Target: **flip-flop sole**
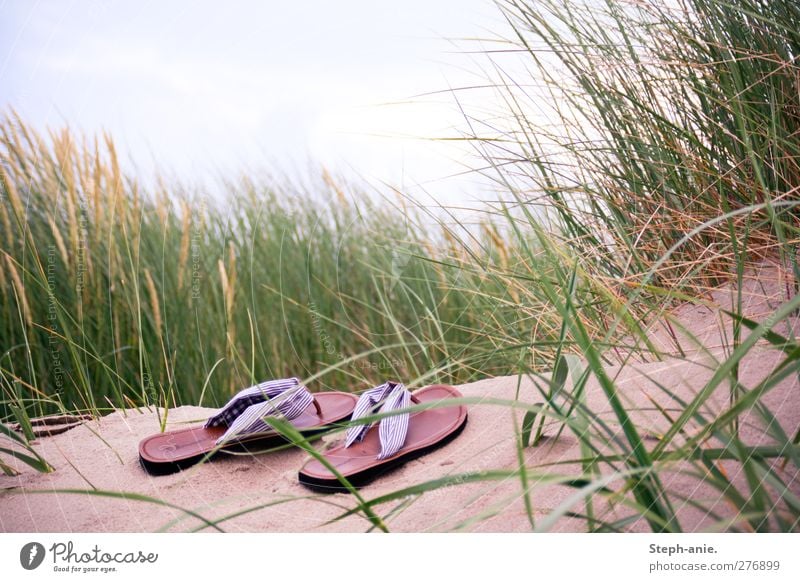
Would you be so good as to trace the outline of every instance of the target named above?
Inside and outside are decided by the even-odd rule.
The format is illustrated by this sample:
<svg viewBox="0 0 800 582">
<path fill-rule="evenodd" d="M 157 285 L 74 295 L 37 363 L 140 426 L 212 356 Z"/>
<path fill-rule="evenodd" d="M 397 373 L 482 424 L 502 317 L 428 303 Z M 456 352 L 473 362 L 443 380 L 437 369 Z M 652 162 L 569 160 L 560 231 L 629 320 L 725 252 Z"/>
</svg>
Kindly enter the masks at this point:
<svg viewBox="0 0 800 582">
<path fill-rule="evenodd" d="M 285 445 L 291 442 L 280 435 L 271 434 L 260 438 L 254 438 L 246 441 L 238 442 L 222 447 L 215 451 L 211 451 L 173 461 L 160 461 L 156 462 L 148 460 L 140 454 L 138 463 L 150 474 L 156 476 L 166 475 L 181 471 L 195 465 L 205 458 L 209 461 L 231 452 L 239 453 L 256 452 Z M 327 431 L 337 423 L 330 423 L 319 429 L 302 431 L 305 437 L 310 439 Z M 339 421 L 343 422 L 349 420 L 350 414 Z"/>
<path fill-rule="evenodd" d="M 255 447 L 262 449 L 278 446 L 289 442 L 280 435 L 275 433 L 255 435 L 245 440 L 236 441 L 216 450 L 216 440 L 225 432 L 225 427 L 206 428 L 201 426 L 155 434 L 145 438 L 139 444 L 139 460 L 142 467 L 151 475 L 166 475 L 185 469 L 206 458 L 211 459 L 226 451 L 247 451 Z M 313 436 L 327 430 L 331 425 L 348 420 L 352 413 L 357 399 L 356 395 L 340 392 L 323 392 L 315 395 L 323 416 L 318 416 L 312 404 L 298 417 L 292 420 L 293 426 L 308 436 Z"/>
<path fill-rule="evenodd" d="M 380 461 L 376 458 L 380 448 L 377 426 L 371 428 L 362 441 L 347 448 L 341 445 L 325 453 L 325 457 L 354 488 L 363 487 L 384 474 L 449 443 L 463 431 L 467 421 L 467 409 L 462 404 L 449 407 L 440 407 L 424 410 L 411 415 L 407 440 L 403 448 L 393 457 Z M 315 459 L 308 462 L 298 473 L 298 482 L 315 491 L 326 493 L 347 492 L 347 488 L 321 463 Z M 462 395 L 452 386 L 434 385 L 417 391 L 415 395 L 422 403 L 440 401 L 447 398 L 458 398 Z"/>
</svg>

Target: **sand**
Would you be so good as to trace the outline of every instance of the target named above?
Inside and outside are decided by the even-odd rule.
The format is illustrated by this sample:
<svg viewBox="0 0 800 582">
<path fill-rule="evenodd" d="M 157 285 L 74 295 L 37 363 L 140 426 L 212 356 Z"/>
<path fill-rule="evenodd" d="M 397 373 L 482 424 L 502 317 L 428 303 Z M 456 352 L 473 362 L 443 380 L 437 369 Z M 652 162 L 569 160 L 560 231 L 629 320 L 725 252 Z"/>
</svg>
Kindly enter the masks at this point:
<svg viewBox="0 0 800 582">
<path fill-rule="evenodd" d="M 350 494 L 316 495 L 298 484 L 296 474 L 308 455 L 297 449 L 250 456 L 227 456 L 180 473 L 161 477 L 148 476 L 138 464 L 137 445 L 140 439 L 160 429 L 157 410 L 120 410 L 56 436 L 40 438 L 34 446 L 57 470 L 42 475 L 16 462 L 19 476 L 0 476 L 0 532 L 99 532 L 188 531 L 204 526 L 201 521 L 172 506 L 188 509 L 208 519 L 227 518 L 218 524 L 223 530 L 239 532 L 367 531 L 371 525 L 359 514 L 331 521 L 355 504 Z M 689 400 L 712 375 L 730 340 L 731 323 L 719 308 L 730 308 L 734 290 L 729 284 L 710 292 L 706 305 L 683 305 L 668 315 L 684 354 L 655 361 L 610 365 L 607 369 L 623 398 L 636 412 L 632 414 L 652 447 L 669 424 L 654 408 L 653 401 L 673 411 L 676 407 L 666 391 Z M 446 531 L 511 532 L 532 530 L 517 477 L 489 482 L 457 484 L 400 502 L 394 501 L 377 507 L 391 531 Z M 361 491 L 367 500 L 423 481 L 473 471 L 517 468 L 518 462 L 513 417 L 519 424 L 520 413 L 503 406 L 485 403 L 469 405 L 469 421 L 463 433 L 449 445 L 387 474 Z M 583 503 L 569 503 L 575 488 L 548 483 L 547 475 L 579 475 L 580 467 L 574 463 L 551 465 L 581 458 L 578 441 L 568 430 L 553 439 L 558 425 L 548 422 L 542 444 L 525 449 L 525 463 L 542 473 L 529 483 L 535 526 L 551 531 L 585 531 L 585 521 L 566 517 L 551 523 L 547 517 L 553 509 L 566 505 L 582 513 Z M 676 495 L 671 499 L 685 531 L 704 531 L 724 517 L 736 517 L 736 510 L 696 474 L 686 474 L 687 465 L 678 464 L 661 474 L 663 485 Z M 785 271 L 767 263 L 748 274 L 742 290 L 747 316 L 761 321 L 791 294 Z M 793 436 L 800 426 L 800 386 L 796 375 L 788 377 L 763 398 L 784 431 Z M 741 363 L 740 380 L 749 389 L 771 373 L 781 360 L 781 353 L 761 340 Z M 518 388 L 518 377 L 497 377 L 459 386 L 465 396 L 487 399 L 514 399 Z M 648 531 L 648 524 L 621 503 L 602 503 L 595 508 L 606 521 L 632 516 L 625 530 Z M 741 434 L 748 445 L 769 444 L 772 440 L 763 420 L 753 412 L 742 420 Z M 168 411 L 168 428 L 185 426 L 188 421 L 201 422 L 213 409 L 184 406 Z M 593 378 L 587 386 L 587 406 L 609 420 L 613 419 L 604 393 Z M 156 497 L 169 506 L 134 500 L 55 491 L 67 489 L 86 491 L 94 489 Z M 665 350 L 677 353 L 672 336 L 660 322 L 650 330 L 651 339 Z M 541 397 L 530 379 L 523 378 L 519 387 L 522 402 L 541 402 Z M 720 410 L 726 405 L 730 388 L 723 383 L 708 402 L 705 409 Z M 800 496 L 800 473 L 790 462 L 781 476 L 795 494 Z M 748 491 L 740 466 L 731 460 L 720 463 L 734 483 Z M 714 509 L 711 517 L 685 500 L 696 500 Z M 701 338 L 705 350 L 692 343 L 681 327 Z M 336 434 L 317 446 L 329 446 L 342 438 Z M 690 422 L 686 429 L 691 433 L 699 428 Z M 775 329 L 785 333 L 788 322 Z"/>
</svg>

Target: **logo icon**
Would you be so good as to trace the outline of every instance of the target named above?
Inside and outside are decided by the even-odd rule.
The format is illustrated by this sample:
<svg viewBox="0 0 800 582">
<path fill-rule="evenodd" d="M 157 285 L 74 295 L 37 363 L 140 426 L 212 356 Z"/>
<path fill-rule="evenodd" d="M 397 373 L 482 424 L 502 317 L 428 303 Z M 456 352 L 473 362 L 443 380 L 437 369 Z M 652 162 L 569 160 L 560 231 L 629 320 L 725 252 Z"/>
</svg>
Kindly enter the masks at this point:
<svg viewBox="0 0 800 582">
<path fill-rule="evenodd" d="M 40 566 L 45 557 L 45 549 L 43 545 L 37 542 L 30 542 L 23 546 L 20 552 L 20 562 L 23 568 L 27 570 L 33 570 Z"/>
</svg>

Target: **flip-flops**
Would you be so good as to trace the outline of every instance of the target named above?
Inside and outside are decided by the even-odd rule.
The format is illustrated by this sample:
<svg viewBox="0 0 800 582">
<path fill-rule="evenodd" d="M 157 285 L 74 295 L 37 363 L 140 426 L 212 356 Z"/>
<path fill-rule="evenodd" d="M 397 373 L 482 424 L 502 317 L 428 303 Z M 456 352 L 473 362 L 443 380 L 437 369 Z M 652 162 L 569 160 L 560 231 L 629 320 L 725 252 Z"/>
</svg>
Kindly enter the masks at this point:
<svg viewBox="0 0 800 582">
<path fill-rule="evenodd" d="M 326 452 L 323 458 L 354 487 L 360 487 L 370 482 L 380 475 L 394 468 L 446 444 L 459 435 L 467 422 L 467 408 L 462 405 L 452 405 L 402 413 L 381 418 L 376 425 L 356 425 L 348 430 L 345 443 Z M 414 403 L 434 403 L 462 396 L 453 386 L 433 385 L 419 390 L 412 395 L 401 383 L 389 382 L 363 393 L 352 416 L 353 420 L 378 413 L 376 409 L 382 403 L 380 414 L 408 408 Z M 340 480 L 319 460 L 313 459 L 306 463 L 298 475 L 300 483 L 314 490 L 324 492 L 334 492 L 347 490 Z"/>
<path fill-rule="evenodd" d="M 285 443 L 285 439 L 271 428 L 263 419 L 269 416 L 275 416 L 291 421 L 293 426 L 307 435 L 325 430 L 329 425 L 350 419 L 358 398 L 352 394 L 341 392 L 325 392 L 313 394 L 295 378 L 265 382 L 240 391 L 216 414 L 207 420 L 204 426 L 159 433 L 145 438 L 139 444 L 140 463 L 147 472 L 156 475 L 168 474 L 187 468 L 207 456 L 211 458 L 222 450 L 240 450 L 255 445 L 265 448 Z"/>
</svg>

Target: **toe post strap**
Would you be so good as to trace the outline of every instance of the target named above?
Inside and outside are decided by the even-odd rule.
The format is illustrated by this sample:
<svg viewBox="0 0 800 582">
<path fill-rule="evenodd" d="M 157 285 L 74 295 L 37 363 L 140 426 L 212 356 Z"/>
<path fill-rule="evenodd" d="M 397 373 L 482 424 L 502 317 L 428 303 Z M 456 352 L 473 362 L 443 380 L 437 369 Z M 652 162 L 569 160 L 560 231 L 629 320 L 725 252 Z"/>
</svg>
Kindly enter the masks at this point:
<svg viewBox="0 0 800 582">
<path fill-rule="evenodd" d="M 312 402 L 315 409 L 315 411 L 318 417 L 322 418 L 323 414 L 322 410 L 318 401 L 316 397 L 312 395 Z"/>
<path fill-rule="evenodd" d="M 264 419 L 268 417 L 276 417 L 291 420 L 301 415 L 313 403 L 318 416 L 323 416 L 318 402 L 306 387 L 296 378 L 287 379 L 267 381 L 243 390 L 238 393 L 216 414 L 208 419 L 205 425 L 206 428 L 221 426 L 227 427 L 226 431 L 216 442 L 220 445 L 255 434 L 271 431 L 271 427 Z"/>
<path fill-rule="evenodd" d="M 419 400 L 410 393 L 402 383 L 390 381 L 364 392 L 358 401 L 352 417 L 353 421 L 378 413 L 387 413 L 408 408 L 412 402 L 419 404 Z M 398 414 L 387 416 L 379 420 L 379 434 L 381 450 L 377 458 L 381 460 L 393 456 L 403 447 L 407 436 L 410 417 L 408 411 Z M 347 432 L 345 443 L 346 448 L 363 439 L 375 422 L 353 426 Z"/>
</svg>

